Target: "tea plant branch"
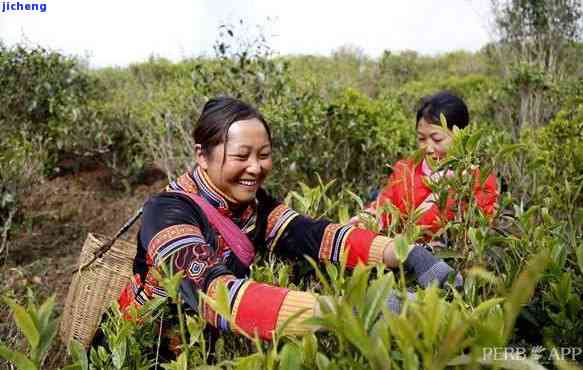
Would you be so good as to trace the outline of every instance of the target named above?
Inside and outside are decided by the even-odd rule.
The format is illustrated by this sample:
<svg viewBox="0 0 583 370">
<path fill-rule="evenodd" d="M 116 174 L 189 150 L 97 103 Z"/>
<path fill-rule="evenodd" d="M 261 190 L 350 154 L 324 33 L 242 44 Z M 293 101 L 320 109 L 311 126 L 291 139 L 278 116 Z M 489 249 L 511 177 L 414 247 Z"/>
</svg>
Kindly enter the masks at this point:
<svg viewBox="0 0 583 370">
<path fill-rule="evenodd" d="M 177 292 L 176 301 L 177 311 L 179 322 L 180 335 L 183 346 L 182 350 L 186 357 L 188 358 L 189 346 L 188 342 L 186 338 L 186 329 L 184 319 L 184 311 L 183 313 L 181 294 L 180 292 Z"/>
<path fill-rule="evenodd" d="M 6 253 L 7 255 L 7 250 L 6 245 L 7 247 L 8 232 L 11 228 L 12 220 L 16 212 L 16 207 L 12 207 L 9 212 L 8 217 L 5 223 L 4 224 L 2 235 L 2 241 L 0 245 L 0 256 L 4 251 L 6 248 Z"/>
<path fill-rule="evenodd" d="M 160 322 L 160 326 L 157 340 L 157 344 L 155 361 L 155 365 L 154 370 L 158 369 L 159 360 L 159 356 L 161 345 L 162 332 L 163 328 L 164 318 L 164 310 L 161 315 Z"/>
</svg>

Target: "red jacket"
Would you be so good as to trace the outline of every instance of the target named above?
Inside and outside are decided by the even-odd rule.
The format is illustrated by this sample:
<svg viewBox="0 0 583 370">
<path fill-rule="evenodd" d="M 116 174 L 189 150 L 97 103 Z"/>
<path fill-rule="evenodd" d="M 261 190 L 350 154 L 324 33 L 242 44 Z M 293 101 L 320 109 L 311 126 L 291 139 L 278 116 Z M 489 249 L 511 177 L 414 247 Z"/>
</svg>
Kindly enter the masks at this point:
<svg viewBox="0 0 583 370">
<path fill-rule="evenodd" d="M 427 185 L 427 171 L 422 162 L 416 164 L 411 160 L 401 160 L 395 164 L 394 171 L 390 176 L 387 184 L 374 202 L 369 207 L 366 211 L 373 212 L 387 202 L 389 202 L 400 210 L 402 217 L 406 217 L 413 211 L 418 208 L 422 209 L 422 213 L 416 223 L 424 228 L 426 234 L 435 234 L 446 222 L 455 218 L 455 201 L 452 195 L 454 190 L 450 189 L 445 209 L 440 210 L 437 203 L 431 197 L 432 191 Z M 473 173 L 475 179 L 474 192 L 477 206 L 486 215 L 494 214 L 499 194 L 496 176 L 491 174 L 481 186 L 479 179 L 479 169 Z M 381 228 L 386 229 L 390 222 L 390 214 L 386 213 L 381 216 Z"/>
</svg>

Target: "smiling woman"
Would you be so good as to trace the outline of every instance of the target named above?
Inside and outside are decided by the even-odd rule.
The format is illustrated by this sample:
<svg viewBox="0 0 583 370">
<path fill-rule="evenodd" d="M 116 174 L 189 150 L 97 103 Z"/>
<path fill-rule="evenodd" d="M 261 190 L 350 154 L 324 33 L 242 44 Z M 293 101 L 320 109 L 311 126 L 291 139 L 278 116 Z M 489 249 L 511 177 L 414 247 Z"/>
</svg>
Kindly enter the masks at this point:
<svg viewBox="0 0 583 370">
<path fill-rule="evenodd" d="M 271 170 L 272 166 L 271 147 L 271 135 L 263 117 L 257 112 L 242 106 L 235 105 L 233 101 L 222 101 L 213 102 L 214 106 L 209 107 L 210 112 L 219 112 L 226 110 L 231 113 L 231 117 L 220 115 L 210 120 L 211 113 L 204 117 L 195 132 L 195 143 L 205 143 L 195 145 L 197 164 L 206 172 L 213 183 L 220 189 L 224 189 L 224 196 L 233 203 L 247 203 L 254 199 L 257 191 Z M 248 116 L 252 118 L 230 122 L 240 116 L 241 117 Z M 221 146 L 211 144 L 219 140 L 225 143 Z"/>
<path fill-rule="evenodd" d="M 425 156 L 420 160 L 406 159 L 398 161 L 393 167 L 394 171 L 389 178 L 387 184 L 380 193 L 375 201 L 365 210 L 373 215 L 386 204 L 390 204 L 399 209 L 402 220 L 416 214 L 420 215 L 415 222 L 424 230 L 424 238 L 428 240 L 438 233 L 446 223 L 454 218 L 454 211 L 456 203 L 450 193 L 455 189 L 450 189 L 443 210 L 439 206 L 439 201 L 429 185 L 431 181 L 436 181 L 454 175 L 451 169 L 435 171 L 430 164 L 445 158 L 453 142 L 453 128 L 464 129 L 469 123 L 469 114 L 467 106 L 461 98 L 445 91 L 441 91 L 431 96 L 424 98 L 416 114 L 416 124 L 417 142 L 419 149 L 423 150 Z M 479 180 L 479 168 L 473 173 L 475 180 L 474 193 L 477 206 L 486 216 L 492 216 L 495 212 L 499 193 L 496 176 L 491 173 L 483 184 Z M 390 214 L 386 212 L 381 215 L 380 224 L 380 229 L 386 229 L 391 221 Z M 446 126 L 442 126 L 442 118 L 445 119 Z"/>
<path fill-rule="evenodd" d="M 271 170 L 272 166 L 271 149 L 271 142 L 262 122 L 255 118 L 248 120 L 236 122 L 229 129 L 231 136 L 224 146 L 224 153 L 218 146 L 213 148 L 209 153 L 205 153 L 199 143 L 196 148 L 197 161 L 202 169 L 206 171 L 209 177 L 218 188 L 224 189 L 225 197 L 232 202 L 247 203 L 254 199 L 257 191 Z"/>
<path fill-rule="evenodd" d="M 197 166 L 169 184 L 166 190 L 150 199 L 144 207 L 143 222 L 139 233 L 137 254 L 134 265 L 135 276 L 120 296 L 120 306 L 129 315 L 131 306 L 138 306 L 155 297 L 166 297 L 166 292 L 155 277 L 163 264 L 170 263 L 175 271 L 183 271 L 186 276 L 179 287 L 188 309 L 198 311 L 198 292 L 205 292 L 211 299 L 215 297 L 219 283 L 225 284 L 228 290 L 232 321 L 228 322 L 204 303 L 201 314 L 211 325 L 222 330 L 232 330 L 270 340 L 274 331 L 292 316 L 298 317 L 284 329 L 286 334 L 304 333 L 315 329 L 303 322 L 319 313 L 318 296 L 312 293 L 295 291 L 254 282 L 248 278 L 251 265 L 257 250 L 268 250 L 278 257 L 290 259 L 302 259 L 306 255 L 315 260 L 339 263 L 345 253 L 348 267 L 353 267 L 359 263 L 374 264 L 382 262 L 390 268 L 398 265 L 393 249 L 393 240 L 375 233 L 348 225 L 337 224 L 323 219 L 315 220 L 299 214 L 269 195 L 261 186 L 272 169 L 270 130 L 263 116 L 254 108 L 238 100 L 224 97 L 210 100 L 205 106 L 194 133 Z M 404 264 L 424 287 L 434 281 L 442 284 L 453 271 L 448 265 L 433 256 L 423 247 L 414 246 Z M 396 309 L 387 301 L 389 308 Z"/>
</svg>

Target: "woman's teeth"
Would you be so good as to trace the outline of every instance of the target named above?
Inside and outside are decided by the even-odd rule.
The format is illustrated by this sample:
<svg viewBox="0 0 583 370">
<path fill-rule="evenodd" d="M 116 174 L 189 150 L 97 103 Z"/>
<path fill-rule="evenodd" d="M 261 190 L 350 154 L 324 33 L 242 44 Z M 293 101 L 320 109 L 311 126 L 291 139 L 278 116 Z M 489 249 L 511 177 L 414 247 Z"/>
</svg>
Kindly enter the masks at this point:
<svg viewBox="0 0 583 370">
<path fill-rule="evenodd" d="M 239 180 L 238 183 L 245 186 L 255 186 L 257 183 L 257 181 L 255 180 Z"/>
</svg>

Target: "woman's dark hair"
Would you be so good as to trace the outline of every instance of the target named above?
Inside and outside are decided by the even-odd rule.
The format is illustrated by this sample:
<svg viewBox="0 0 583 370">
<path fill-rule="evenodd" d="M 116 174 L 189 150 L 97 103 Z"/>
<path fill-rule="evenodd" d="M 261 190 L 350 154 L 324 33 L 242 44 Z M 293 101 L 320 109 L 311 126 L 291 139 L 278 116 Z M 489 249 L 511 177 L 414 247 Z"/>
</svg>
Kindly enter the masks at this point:
<svg viewBox="0 0 583 370">
<path fill-rule="evenodd" d="M 271 135 L 269 127 L 262 114 L 252 106 L 244 102 L 234 98 L 228 97 L 218 97 L 209 100 L 204 106 L 201 114 L 193 133 L 193 137 L 196 144 L 200 144 L 204 153 L 208 154 L 212 148 L 224 142 L 228 142 L 228 130 L 233 123 L 242 120 L 257 119 L 262 122 L 267 132 L 270 143 L 271 141 Z"/>
<path fill-rule="evenodd" d="M 421 102 L 421 107 L 417 110 L 416 119 L 416 127 L 421 119 L 422 118 L 429 123 L 432 124 L 440 125 L 440 115 L 443 114 L 447 122 L 447 127 L 451 130 L 455 126 L 461 129 L 465 128 L 469 123 L 469 114 L 467 106 L 462 99 L 446 91 L 441 91 L 431 96 L 424 97 Z"/>
</svg>

